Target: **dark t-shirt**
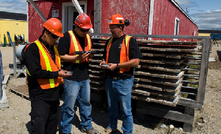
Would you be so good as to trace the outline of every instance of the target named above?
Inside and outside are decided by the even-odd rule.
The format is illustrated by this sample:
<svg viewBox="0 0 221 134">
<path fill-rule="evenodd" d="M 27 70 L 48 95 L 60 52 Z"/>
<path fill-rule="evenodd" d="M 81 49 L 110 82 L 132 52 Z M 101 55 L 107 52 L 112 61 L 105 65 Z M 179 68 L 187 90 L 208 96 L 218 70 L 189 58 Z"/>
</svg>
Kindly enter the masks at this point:
<svg viewBox="0 0 221 134">
<path fill-rule="evenodd" d="M 121 45 L 125 36 L 126 35 L 124 35 L 119 38 L 113 38 L 112 44 L 110 49 L 109 52 L 109 56 L 108 63 L 119 63 L 120 59 L 120 55 Z M 142 54 L 135 39 L 133 37 L 130 39 L 129 46 L 129 59 L 132 60 L 130 59 L 142 58 Z M 106 75 L 110 77 L 117 77 L 117 76 L 129 78 L 132 77 L 134 69 L 135 68 L 129 68 L 131 69 L 127 72 L 126 72 L 119 74 L 119 69 L 115 69 L 114 71 L 106 70 Z M 103 56 L 103 57 L 106 61 L 106 50 L 107 44 L 109 40 L 108 40 L 105 45 L 105 50 Z"/>
<path fill-rule="evenodd" d="M 39 50 L 36 44 L 35 43 L 31 43 L 33 44 L 30 44 L 24 53 L 25 58 L 24 56 L 26 66 L 31 75 L 30 77 L 29 74 L 27 78 L 28 80 L 29 92 L 30 98 L 37 97 L 43 100 L 50 101 L 52 101 L 59 100 L 60 96 L 59 94 L 62 88 L 63 88 L 62 85 L 54 88 L 42 90 L 37 80 L 37 78 L 49 79 L 58 77 L 58 72 L 52 72 L 44 70 L 41 69 L 40 61 L 40 57 Z M 55 55 L 53 47 L 54 46 L 50 46 L 44 41 L 39 36 L 39 41 L 43 44 L 44 44 L 51 56 L 54 61 L 55 61 Z"/>
<path fill-rule="evenodd" d="M 79 63 L 65 62 L 63 60 L 63 69 L 69 71 L 73 71 L 73 73 L 71 77 L 67 77 L 66 79 L 79 81 L 89 79 L 89 75 L 88 70 L 89 65 L 88 62 Z M 70 36 L 68 32 L 66 32 L 65 34 L 64 32 L 64 37 L 60 38 L 58 46 L 58 48 L 60 55 L 62 55 L 69 54 L 69 50 L 71 42 L 70 43 L 71 39 Z M 85 42 L 85 38 L 79 36 L 73 31 L 77 37 L 76 38 L 78 39 L 83 50 L 84 52 Z M 92 44 L 92 49 L 93 47 L 93 42 Z"/>
</svg>

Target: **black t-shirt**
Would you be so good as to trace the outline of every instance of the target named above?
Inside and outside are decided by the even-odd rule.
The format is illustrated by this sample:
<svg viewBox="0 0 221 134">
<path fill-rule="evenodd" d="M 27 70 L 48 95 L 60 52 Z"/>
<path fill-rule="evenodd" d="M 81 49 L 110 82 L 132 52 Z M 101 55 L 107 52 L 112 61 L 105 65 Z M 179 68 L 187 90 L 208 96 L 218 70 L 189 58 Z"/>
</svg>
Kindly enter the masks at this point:
<svg viewBox="0 0 221 134">
<path fill-rule="evenodd" d="M 52 72 L 44 70 L 41 69 L 40 61 L 40 57 L 39 50 L 36 44 L 35 43 L 31 43 L 33 44 L 30 44 L 24 53 L 24 57 L 26 66 L 31 75 L 30 77 L 28 74 L 28 80 L 29 92 L 30 98 L 37 97 L 43 100 L 50 101 L 52 101 L 59 100 L 60 96 L 59 94 L 61 90 L 62 86 L 60 86 L 50 89 L 42 89 L 37 81 L 37 78 L 48 79 L 57 78 L 58 76 L 58 72 Z M 55 55 L 54 51 L 53 46 L 50 46 L 44 41 L 39 36 L 39 41 L 43 44 L 44 44 L 46 48 L 47 48 L 51 55 L 53 60 L 55 61 Z"/>
<path fill-rule="evenodd" d="M 88 70 L 89 65 L 88 62 L 79 63 L 65 62 L 63 60 L 63 69 L 69 71 L 73 71 L 73 73 L 71 77 L 67 77 L 66 79 L 79 81 L 89 79 L 89 75 Z M 69 54 L 69 50 L 71 42 L 70 34 L 67 31 L 65 34 L 64 32 L 64 37 L 60 38 L 58 46 L 58 48 L 60 55 L 62 55 Z M 77 37 L 76 38 L 78 39 L 83 50 L 84 52 L 85 42 L 85 38 L 79 36 L 73 31 Z M 92 49 L 93 47 L 93 42 L 92 44 Z"/>
<path fill-rule="evenodd" d="M 108 63 L 119 63 L 120 59 L 120 55 L 121 45 L 125 36 L 126 35 L 124 35 L 119 38 L 113 38 L 111 48 L 110 46 L 109 55 Z M 135 39 L 132 37 L 129 42 L 129 60 L 138 58 L 142 58 L 142 54 Z M 106 70 L 106 75 L 110 77 L 115 77 L 119 76 L 128 78 L 132 77 L 134 69 L 135 68 L 129 68 L 131 69 L 127 72 L 121 73 L 120 75 L 119 70 L 120 69 L 115 69 L 114 71 Z M 104 52 L 103 57 L 106 61 L 106 53 L 107 43 L 110 41 L 108 40 L 105 45 L 105 50 Z"/>
</svg>

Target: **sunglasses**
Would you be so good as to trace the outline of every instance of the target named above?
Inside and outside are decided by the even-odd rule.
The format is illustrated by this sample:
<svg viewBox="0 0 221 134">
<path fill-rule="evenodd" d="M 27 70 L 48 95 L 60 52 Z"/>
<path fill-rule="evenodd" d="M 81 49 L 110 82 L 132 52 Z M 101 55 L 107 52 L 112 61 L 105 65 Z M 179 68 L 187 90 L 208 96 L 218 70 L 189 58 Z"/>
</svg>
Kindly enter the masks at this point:
<svg viewBox="0 0 221 134">
<path fill-rule="evenodd" d="M 54 33 L 51 33 L 51 37 L 54 39 L 60 38 L 58 36 L 53 34 Z"/>
<path fill-rule="evenodd" d="M 47 33 L 51 35 L 50 36 L 54 39 L 57 39 L 60 38 L 56 35 L 47 30 Z"/>
<path fill-rule="evenodd" d="M 84 29 L 80 28 L 81 31 L 84 32 L 88 32 L 90 30 L 88 29 Z"/>
<path fill-rule="evenodd" d="M 115 28 L 109 28 L 110 32 L 111 31 L 117 28 L 118 27 L 113 27 Z"/>
</svg>

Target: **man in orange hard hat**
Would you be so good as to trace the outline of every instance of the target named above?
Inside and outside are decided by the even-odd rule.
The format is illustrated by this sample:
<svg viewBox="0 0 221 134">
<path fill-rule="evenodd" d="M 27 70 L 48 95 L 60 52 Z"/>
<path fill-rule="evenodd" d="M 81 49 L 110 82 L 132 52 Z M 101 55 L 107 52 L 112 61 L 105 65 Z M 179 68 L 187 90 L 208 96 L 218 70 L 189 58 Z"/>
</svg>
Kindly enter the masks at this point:
<svg viewBox="0 0 221 134">
<path fill-rule="evenodd" d="M 61 65 L 60 58 L 56 44 L 55 46 L 57 38 L 63 36 L 62 29 L 62 24 L 58 19 L 54 18 L 50 18 L 50 19 L 46 21 L 43 25 L 44 28 L 41 36 L 35 41 L 25 47 L 23 51 L 24 60 L 27 68 L 27 83 L 29 88 L 29 92 L 31 103 L 31 115 L 30 113 L 31 119 L 31 134 L 56 134 L 57 130 L 57 125 L 59 121 L 59 100 L 61 97 L 61 91 L 63 88 L 63 77 L 67 77 L 71 75 L 65 73 L 68 72 L 61 70 Z"/>
<path fill-rule="evenodd" d="M 121 128 L 125 134 L 132 134 L 133 128 L 133 120 L 131 104 L 131 92 L 133 84 L 133 75 L 134 67 L 139 64 L 139 58 L 142 58 L 142 54 L 135 39 L 128 35 L 123 33 L 124 25 L 128 26 L 130 24 L 128 20 L 126 20 L 119 14 L 114 14 L 109 21 L 109 29 L 112 33 L 112 37 L 108 40 L 105 46 L 105 51 L 103 55 L 103 60 L 100 64 L 101 67 L 106 70 L 107 77 L 105 80 L 105 88 L 107 95 L 109 115 L 109 122 L 108 126 L 105 130 L 100 133 L 103 134 L 108 134 L 117 130 L 118 110 L 118 102 L 120 105 L 120 110 L 122 115 L 122 119 L 123 123 Z M 102 67 L 103 63 L 109 65 L 109 67 Z"/>
<path fill-rule="evenodd" d="M 89 58 L 93 58 L 93 54 L 90 53 L 92 50 L 93 45 L 90 37 L 88 34 L 89 29 L 93 27 L 89 16 L 85 13 L 81 13 L 76 17 L 75 21 L 75 28 L 65 33 L 64 32 L 64 37 L 60 38 L 58 47 L 61 58 L 63 61 L 63 68 L 74 73 L 69 77 L 64 79 L 64 91 L 63 98 L 64 104 L 63 102 L 62 108 L 61 127 L 62 133 L 67 134 L 71 133 L 72 124 L 71 123 L 76 111 L 74 109 L 76 98 L 79 103 L 79 109 L 81 121 L 80 123 L 81 127 L 81 131 L 90 134 L 94 134 L 99 133 L 94 129 L 93 129 L 91 121 L 92 121 L 91 115 L 92 107 L 90 103 L 90 89 L 88 69 L 89 65 Z M 85 53 L 79 54 L 75 53 L 80 51 Z"/>
</svg>

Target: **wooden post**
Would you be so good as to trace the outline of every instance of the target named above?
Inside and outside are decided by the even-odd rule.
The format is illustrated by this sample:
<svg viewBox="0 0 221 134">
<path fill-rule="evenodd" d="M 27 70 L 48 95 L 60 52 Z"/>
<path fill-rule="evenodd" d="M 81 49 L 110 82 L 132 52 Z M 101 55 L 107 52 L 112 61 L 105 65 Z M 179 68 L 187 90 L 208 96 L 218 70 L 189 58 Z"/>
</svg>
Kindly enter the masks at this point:
<svg viewBox="0 0 221 134">
<path fill-rule="evenodd" d="M 209 60 L 210 48 L 211 43 L 210 39 L 206 39 L 208 38 L 204 39 L 203 40 L 203 46 L 201 64 L 200 71 L 200 75 L 198 88 L 197 99 L 197 103 L 198 101 L 201 105 L 202 104 L 204 103 L 205 93 L 206 82 L 208 70 L 208 64 Z"/>
<path fill-rule="evenodd" d="M 184 113 L 188 115 L 192 116 L 193 120 L 193 122 L 191 123 L 186 123 L 184 122 L 183 126 L 183 130 L 186 132 L 192 132 L 193 130 L 194 117 L 195 109 L 190 107 L 185 107 L 185 109 Z"/>
</svg>

